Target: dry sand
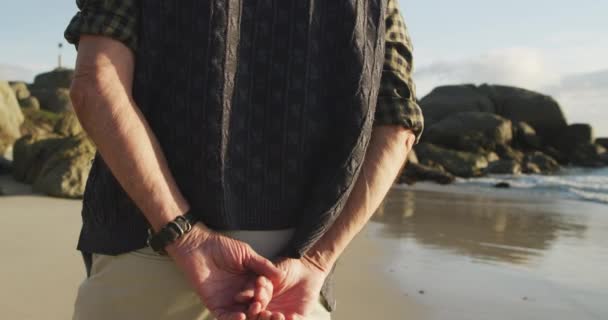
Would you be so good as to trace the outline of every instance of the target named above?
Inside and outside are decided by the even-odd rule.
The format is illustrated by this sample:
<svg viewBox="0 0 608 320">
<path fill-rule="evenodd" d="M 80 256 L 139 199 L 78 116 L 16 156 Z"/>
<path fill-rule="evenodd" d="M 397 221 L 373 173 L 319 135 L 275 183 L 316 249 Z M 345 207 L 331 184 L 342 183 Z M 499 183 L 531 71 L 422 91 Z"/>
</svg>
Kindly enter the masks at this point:
<svg viewBox="0 0 608 320">
<path fill-rule="evenodd" d="M 608 319 L 608 270 L 608 206 L 539 199 L 493 198 L 487 195 L 451 194 L 433 191 L 408 191 L 395 189 L 371 222 L 340 259 L 336 275 L 336 292 L 338 308 L 334 315 L 335 320 L 371 319 Z M 0 271 L 0 319 L 69 319 L 76 290 L 84 275 L 81 259 L 75 247 L 80 225 L 80 200 L 58 199 L 32 194 L 28 186 L 20 185 L 5 177 L 0 177 L 0 184 L 9 195 L 0 197 L 0 251 L 3 255 Z"/>
</svg>

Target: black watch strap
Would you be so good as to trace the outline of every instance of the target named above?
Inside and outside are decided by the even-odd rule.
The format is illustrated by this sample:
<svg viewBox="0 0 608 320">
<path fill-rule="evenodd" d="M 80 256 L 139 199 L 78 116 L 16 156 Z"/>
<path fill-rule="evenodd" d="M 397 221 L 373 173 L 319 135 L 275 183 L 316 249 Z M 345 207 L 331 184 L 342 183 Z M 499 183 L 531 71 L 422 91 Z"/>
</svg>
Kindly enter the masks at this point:
<svg viewBox="0 0 608 320">
<path fill-rule="evenodd" d="M 147 244 L 156 252 L 162 255 L 166 255 L 165 247 L 174 242 L 192 229 L 192 227 L 197 221 L 197 220 L 191 209 L 183 215 L 177 217 L 172 221 L 168 223 L 164 226 L 155 234 L 151 228 L 148 228 L 148 235 Z"/>
</svg>

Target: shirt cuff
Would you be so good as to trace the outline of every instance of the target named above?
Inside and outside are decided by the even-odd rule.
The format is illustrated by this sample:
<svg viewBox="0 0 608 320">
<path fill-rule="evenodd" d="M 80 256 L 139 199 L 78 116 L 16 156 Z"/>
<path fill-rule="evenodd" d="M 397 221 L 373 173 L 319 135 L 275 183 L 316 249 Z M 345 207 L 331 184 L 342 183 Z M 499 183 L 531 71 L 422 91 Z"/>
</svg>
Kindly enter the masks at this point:
<svg viewBox="0 0 608 320">
<path fill-rule="evenodd" d="M 415 143 L 418 143 L 424 129 L 424 119 L 422 111 L 415 97 L 415 86 L 411 78 L 404 80 L 396 73 L 389 70 L 385 70 L 382 76 L 379 94 L 375 112 L 374 125 L 399 125 L 412 130 L 416 137 Z"/>
<path fill-rule="evenodd" d="M 78 47 L 80 36 L 84 34 L 106 36 L 121 42 L 135 52 L 137 45 L 137 34 L 136 30 L 137 24 L 137 12 L 133 6 L 124 5 L 120 10 L 115 10 L 114 7 L 108 7 L 108 1 L 84 1 L 84 5 L 80 6 L 81 10 L 71 20 L 64 33 L 64 38 L 70 43 Z M 130 1 L 124 2 L 129 3 Z"/>
<path fill-rule="evenodd" d="M 412 130 L 416 138 L 415 143 L 418 143 L 424 129 L 424 121 L 421 109 L 415 101 L 397 97 L 382 96 L 378 98 L 378 101 L 375 113 L 374 125 L 400 125 L 408 129 Z"/>
</svg>

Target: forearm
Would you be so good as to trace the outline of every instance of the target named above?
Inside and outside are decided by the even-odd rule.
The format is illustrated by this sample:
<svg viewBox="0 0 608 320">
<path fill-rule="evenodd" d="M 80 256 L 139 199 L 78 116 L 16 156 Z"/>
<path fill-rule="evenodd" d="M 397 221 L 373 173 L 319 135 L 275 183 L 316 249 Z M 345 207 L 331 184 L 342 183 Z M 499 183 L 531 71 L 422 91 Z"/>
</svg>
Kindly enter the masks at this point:
<svg viewBox="0 0 608 320">
<path fill-rule="evenodd" d="M 180 192 L 176 183 L 171 174 L 157 139 L 133 99 L 131 92 L 133 76 L 134 60 L 132 52 L 121 43 L 106 37 L 94 36 L 81 36 L 76 65 L 75 76 L 71 89 L 71 96 L 75 112 L 83 128 L 96 145 L 101 156 L 122 187 L 144 214 L 152 226 L 157 229 L 189 209 L 189 205 Z"/>
<path fill-rule="evenodd" d="M 407 156 L 415 140 L 415 136 L 411 132 L 400 126 L 376 126 L 373 131 L 364 162 L 357 180 L 343 211 L 330 228 L 312 248 L 306 253 L 305 258 L 318 267 L 326 271 L 330 270 L 340 255 L 355 236 L 364 226 L 381 203 L 391 187 Z"/>
</svg>

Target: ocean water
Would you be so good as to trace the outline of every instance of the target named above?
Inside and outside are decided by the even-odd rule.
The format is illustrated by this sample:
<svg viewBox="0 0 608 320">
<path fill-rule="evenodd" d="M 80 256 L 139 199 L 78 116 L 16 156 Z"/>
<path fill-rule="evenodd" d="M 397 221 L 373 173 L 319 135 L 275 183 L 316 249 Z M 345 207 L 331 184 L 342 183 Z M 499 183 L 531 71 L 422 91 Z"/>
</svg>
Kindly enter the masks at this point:
<svg viewBox="0 0 608 320">
<path fill-rule="evenodd" d="M 506 192 L 525 193 L 529 195 L 539 195 L 570 199 L 589 201 L 608 204 L 608 168 L 595 169 L 579 168 L 564 168 L 559 174 L 550 176 L 546 175 L 492 175 L 487 177 L 470 179 L 458 179 L 455 185 L 465 186 L 469 186 L 473 188 L 480 187 L 484 189 L 491 187 L 500 182 L 507 182 L 512 187 L 504 191 Z"/>
</svg>

